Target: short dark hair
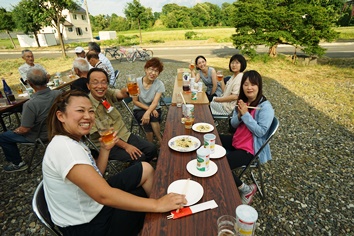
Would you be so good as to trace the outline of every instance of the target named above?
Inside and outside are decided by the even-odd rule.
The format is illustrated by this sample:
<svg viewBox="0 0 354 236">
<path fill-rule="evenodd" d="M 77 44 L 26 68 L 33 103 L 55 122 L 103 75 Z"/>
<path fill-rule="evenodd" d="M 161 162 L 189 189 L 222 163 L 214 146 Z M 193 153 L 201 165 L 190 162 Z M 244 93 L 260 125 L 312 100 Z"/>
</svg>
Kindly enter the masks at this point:
<svg viewBox="0 0 354 236">
<path fill-rule="evenodd" d="M 232 61 L 237 60 L 241 65 L 240 72 L 242 72 L 246 69 L 247 65 L 247 62 L 245 58 L 240 54 L 237 54 L 233 55 L 230 59 L 229 64 L 229 68 L 230 72 L 233 72 L 231 68 L 231 65 Z"/>
<path fill-rule="evenodd" d="M 108 74 L 104 69 L 100 68 L 97 68 L 93 67 L 95 68 L 91 68 L 87 75 L 88 83 L 90 82 L 90 78 L 92 73 L 95 72 L 101 72 L 105 74 L 107 81 L 108 83 L 109 81 Z"/>
<path fill-rule="evenodd" d="M 92 58 L 99 59 L 99 58 L 98 54 L 94 51 L 89 51 L 86 55 L 86 57 L 88 61 Z"/>
<path fill-rule="evenodd" d="M 90 42 L 89 41 L 88 46 L 89 51 L 95 51 L 96 53 L 100 53 L 101 51 L 101 49 L 99 45 L 95 42 Z"/>
<path fill-rule="evenodd" d="M 145 67 L 144 65 L 144 69 L 151 68 L 149 67 L 157 68 L 160 74 L 163 70 L 164 66 L 162 62 L 161 62 L 159 58 L 155 57 L 154 57 L 152 58 L 146 62 Z"/>
<path fill-rule="evenodd" d="M 200 55 L 196 57 L 195 61 L 196 69 L 199 70 L 200 70 L 197 65 L 197 61 L 201 58 L 205 60 L 206 61 L 207 61 L 205 57 L 201 55 Z"/>
</svg>

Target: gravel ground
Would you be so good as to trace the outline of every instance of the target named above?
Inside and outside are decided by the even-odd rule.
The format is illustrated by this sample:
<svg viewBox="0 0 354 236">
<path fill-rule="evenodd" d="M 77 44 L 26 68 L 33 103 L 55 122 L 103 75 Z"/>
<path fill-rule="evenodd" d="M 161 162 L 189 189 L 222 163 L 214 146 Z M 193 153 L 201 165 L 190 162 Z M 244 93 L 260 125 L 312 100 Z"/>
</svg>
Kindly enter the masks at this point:
<svg viewBox="0 0 354 236">
<path fill-rule="evenodd" d="M 263 170 L 267 193 L 267 200 L 262 200 L 257 193 L 252 205 L 259 213 L 256 235 L 354 235 L 353 202 L 353 173 L 354 134 L 342 127 L 307 103 L 300 97 L 298 97 L 271 78 L 265 78 L 264 92 L 275 108 L 275 113 L 280 122 L 280 128 L 271 143 L 273 160 L 264 165 Z M 0 235 L 46 235 L 45 228 L 41 225 L 32 211 L 31 202 L 34 191 L 41 178 L 41 168 L 39 166 L 31 175 L 25 172 L 8 174 L 0 170 L 0 174 L 2 181 L 0 192 Z M 165 70 L 159 77 L 165 81 L 167 91 L 166 96 L 171 96 L 173 81 L 177 68 L 187 66 L 186 62 L 165 61 Z M 120 63 L 114 62 L 114 67 L 121 70 L 120 78 L 123 80 L 128 73 L 142 74 L 144 62 L 129 63 L 125 62 Z M 221 121 L 217 127 L 220 133 L 227 133 L 227 122 Z M 29 150 L 25 148 L 20 148 L 24 158 L 30 154 Z M 5 164 L 1 149 L 0 166 Z M 13 122 L 12 127 L 17 126 Z M 250 182 L 249 178 L 244 181 Z"/>
</svg>

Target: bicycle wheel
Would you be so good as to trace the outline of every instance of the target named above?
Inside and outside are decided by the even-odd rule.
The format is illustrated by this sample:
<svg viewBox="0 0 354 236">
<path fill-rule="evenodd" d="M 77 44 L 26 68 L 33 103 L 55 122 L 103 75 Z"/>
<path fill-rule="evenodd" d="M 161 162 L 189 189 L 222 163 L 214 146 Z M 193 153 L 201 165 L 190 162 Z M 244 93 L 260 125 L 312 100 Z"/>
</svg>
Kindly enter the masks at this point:
<svg viewBox="0 0 354 236">
<path fill-rule="evenodd" d="M 153 56 L 153 51 L 151 50 L 144 50 L 144 52 L 146 55 L 145 54 L 145 59 L 148 60 L 152 58 Z"/>
<path fill-rule="evenodd" d="M 120 51 L 116 51 L 114 54 L 115 59 L 118 60 L 120 61 L 118 62 L 121 62 L 123 57 L 123 55 Z"/>
<path fill-rule="evenodd" d="M 135 61 L 135 53 L 127 53 L 126 55 L 127 61 L 132 62 L 134 59 Z"/>
</svg>

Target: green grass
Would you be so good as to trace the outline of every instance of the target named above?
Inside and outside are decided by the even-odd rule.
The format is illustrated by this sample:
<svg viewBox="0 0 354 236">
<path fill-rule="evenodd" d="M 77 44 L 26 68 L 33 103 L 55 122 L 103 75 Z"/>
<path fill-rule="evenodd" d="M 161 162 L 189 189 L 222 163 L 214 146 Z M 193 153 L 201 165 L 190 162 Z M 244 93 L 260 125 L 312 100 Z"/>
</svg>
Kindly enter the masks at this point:
<svg viewBox="0 0 354 236">
<path fill-rule="evenodd" d="M 0 39 L 0 49 L 13 49 L 13 45 L 10 39 L 8 38 L 4 39 Z M 13 38 L 13 40 L 17 48 L 20 48 L 20 45 L 17 38 L 15 38 L 17 37 Z"/>
<path fill-rule="evenodd" d="M 354 26 L 350 27 L 341 27 L 335 28 L 335 32 L 336 31 L 340 33 L 340 35 L 338 40 L 354 40 Z"/>
</svg>

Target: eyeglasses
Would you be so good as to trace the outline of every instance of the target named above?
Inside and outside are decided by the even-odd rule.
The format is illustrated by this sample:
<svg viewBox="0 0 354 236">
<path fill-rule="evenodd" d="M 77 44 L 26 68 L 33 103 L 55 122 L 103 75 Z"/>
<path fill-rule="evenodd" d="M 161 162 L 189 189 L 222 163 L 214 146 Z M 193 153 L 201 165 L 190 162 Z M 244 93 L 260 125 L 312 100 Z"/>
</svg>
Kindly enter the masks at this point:
<svg viewBox="0 0 354 236">
<path fill-rule="evenodd" d="M 154 69 L 150 67 L 149 69 L 148 67 L 148 72 L 151 73 L 159 74 L 160 73 L 158 69 Z"/>
<path fill-rule="evenodd" d="M 102 82 L 96 81 L 91 82 L 89 83 L 96 86 L 100 84 L 103 86 L 107 86 L 108 82 L 106 81 L 100 81 Z"/>
</svg>

